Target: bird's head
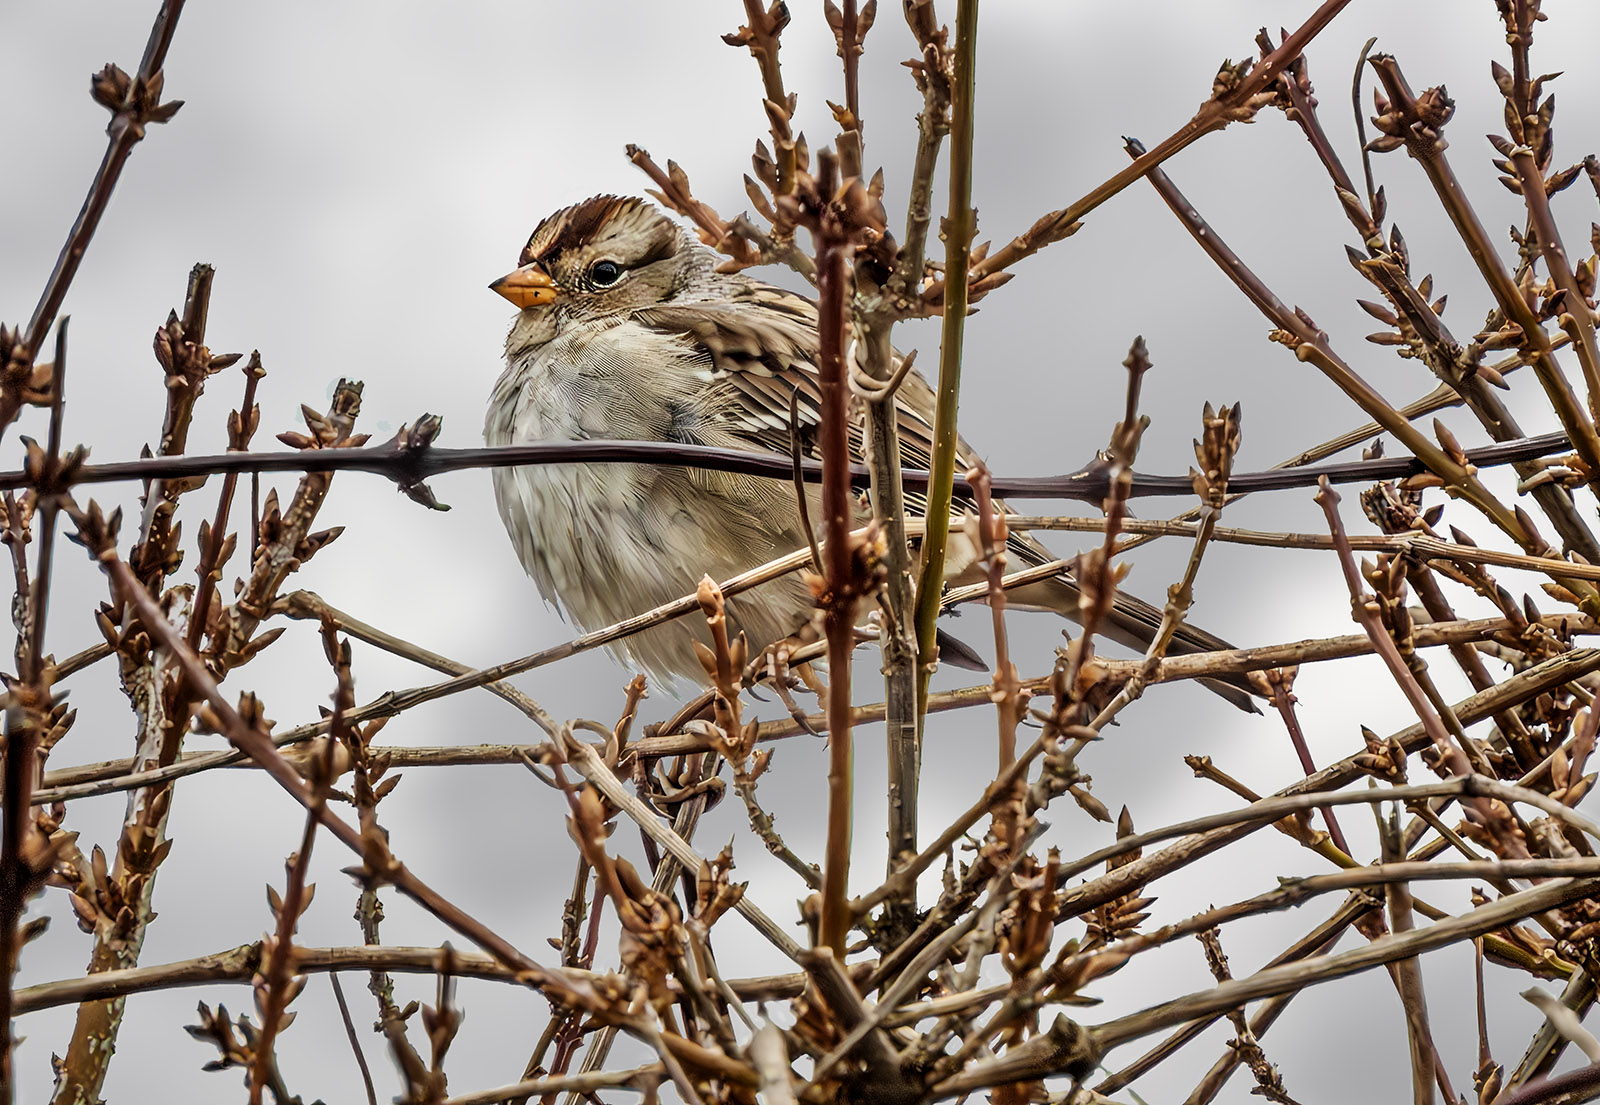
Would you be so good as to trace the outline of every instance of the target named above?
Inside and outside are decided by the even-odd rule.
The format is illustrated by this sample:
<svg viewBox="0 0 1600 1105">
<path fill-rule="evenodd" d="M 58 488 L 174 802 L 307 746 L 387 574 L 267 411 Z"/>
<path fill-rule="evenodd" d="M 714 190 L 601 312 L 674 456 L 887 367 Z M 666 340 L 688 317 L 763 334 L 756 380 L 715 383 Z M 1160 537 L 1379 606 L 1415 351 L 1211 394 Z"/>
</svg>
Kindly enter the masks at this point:
<svg viewBox="0 0 1600 1105">
<path fill-rule="evenodd" d="M 691 236 L 654 205 L 637 198 L 602 195 L 556 212 L 539 223 L 521 253 L 517 267 L 488 286 L 524 312 L 519 323 L 542 329 L 563 321 L 578 323 L 621 314 L 668 301 L 681 291 L 696 268 L 706 265 L 701 249 Z"/>
</svg>

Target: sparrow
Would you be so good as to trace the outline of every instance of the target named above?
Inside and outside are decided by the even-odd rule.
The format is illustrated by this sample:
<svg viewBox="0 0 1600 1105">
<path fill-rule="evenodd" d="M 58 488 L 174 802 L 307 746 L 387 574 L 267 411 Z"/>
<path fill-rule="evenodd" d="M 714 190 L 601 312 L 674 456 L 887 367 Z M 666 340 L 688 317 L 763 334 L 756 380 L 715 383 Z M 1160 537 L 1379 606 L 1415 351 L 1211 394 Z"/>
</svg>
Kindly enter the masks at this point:
<svg viewBox="0 0 1600 1105">
<path fill-rule="evenodd" d="M 818 455 L 817 307 L 810 299 L 739 273 L 717 272 L 719 257 L 660 209 L 643 199 L 600 195 L 558 211 L 538 223 L 513 270 L 489 286 L 519 309 L 505 341 L 506 366 L 490 396 L 485 427 L 488 445 L 615 438 L 787 454 L 796 435 L 806 455 Z M 678 466 L 601 463 L 493 469 L 496 505 L 520 561 L 546 600 L 584 630 L 599 629 L 694 591 L 701 577 L 727 578 L 808 545 L 808 538 L 790 481 Z M 727 599 L 729 621 L 758 649 L 790 637 L 809 623 L 816 604 L 807 583 L 793 573 Z M 692 644 L 703 632 L 696 619 L 680 618 L 624 639 L 613 646 L 620 658 L 659 679 L 703 678 Z M 930 467 L 935 392 L 913 368 L 895 394 L 902 460 L 906 468 Z M 1100 632 L 1142 652 L 1161 624 L 1160 610 L 1120 590 Z M 1078 589 L 1066 573 L 1015 591 L 1009 604 L 1077 614 Z M 977 544 L 953 521 L 947 553 L 947 582 L 958 585 L 982 578 Z M 1222 640 L 1185 624 L 1171 643 L 1174 654 L 1228 648 Z M 1013 534 L 1007 552 L 1027 566 L 1055 559 L 1047 549 L 1026 534 Z M 1244 686 L 1212 681 L 1209 686 L 1243 709 L 1256 710 Z M 860 460 L 864 420 L 857 415 L 850 431 L 852 449 Z M 961 441 L 957 466 L 970 466 L 975 453 Z M 921 497 L 907 494 L 908 510 L 921 507 Z"/>
</svg>

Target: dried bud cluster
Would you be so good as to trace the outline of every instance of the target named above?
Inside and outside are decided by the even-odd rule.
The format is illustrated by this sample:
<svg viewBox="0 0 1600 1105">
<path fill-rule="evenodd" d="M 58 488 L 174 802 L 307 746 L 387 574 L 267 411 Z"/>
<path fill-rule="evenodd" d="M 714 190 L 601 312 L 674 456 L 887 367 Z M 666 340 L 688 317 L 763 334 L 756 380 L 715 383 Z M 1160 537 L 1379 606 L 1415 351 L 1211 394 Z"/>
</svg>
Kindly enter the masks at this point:
<svg viewBox="0 0 1600 1105">
<path fill-rule="evenodd" d="M 51 402 L 53 387 L 53 365 L 49 363 L 34 363 L 34 350 L 28 349 L 23 331 L 0 324 L 0 398 L 4 399 L 6 408 L 13 411 L 23 405 L 45 406 Z"/>
<path fill-rule="evenodd" d="M 1380 136 L 1368 142 L 1366 149 L 1371 152 L 1386 152 L 1406 146 L 1417 158 L 1433 157 L 1443 153 L 1450 145 L 1441 132 L 1454 114 L 1454 104 L 1443 86 L 1427 89 L 1419 96 L 1414 96 L 1399 74 L 1395 59 L 1385 53 L 1371 57 L 1371 63 L 1385 79 L 1384 83 L 1389 95 L 1373 90 L 1377 115 L 1370 119 Z"/>
<path fill-rule="evenodd" d="M 1190 469 L 1190 478 L 1196 495 L 1204 504 L 1219 510 L 1227 499 L 1227 485 L 1240 444 L 1241 403 L 1221 408 L 1220 412 L 1207 402 L 1203 412 L 1203 438 L 1193 442 L 1195 456 L 1200 469 Z"/>
<path fill-rule="evenodd" d="M 158 69 L 149 77 L 131 77 L 117 65 L 109 63 L 91 78 L 91 97 L 113 114 L 107 131 L 113 133 L 120 127 L 126 127 L 134 132 L 134 137 L 142 137 L 144 125 L 152 123 L 158 124 L 168 122 L 184 104 L 180 99 L 161 103 L 165 75 Z"/>
</svg>

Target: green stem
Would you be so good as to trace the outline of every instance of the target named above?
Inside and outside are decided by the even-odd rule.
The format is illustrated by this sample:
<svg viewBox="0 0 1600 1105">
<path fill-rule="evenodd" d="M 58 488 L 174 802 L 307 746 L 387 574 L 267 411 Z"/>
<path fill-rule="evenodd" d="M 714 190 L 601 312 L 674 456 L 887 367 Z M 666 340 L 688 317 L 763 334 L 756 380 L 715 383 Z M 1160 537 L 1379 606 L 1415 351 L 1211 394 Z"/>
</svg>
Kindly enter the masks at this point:
<svg viewBox="0 0 1600 1105">
<path fill-rule="evenodd" d="M 971 198 L 977 16 L 978 0 L 961 0 L 958 6 L 950 139 L 951 163 L 949 213 L 946 223 L 946 285 L 932 463 L 916 617 L 919 663 L 918 717 L 925 715 L 929 680 L 936 657 L 936 623 L 940 605 L 958 439 L 957 418 L 964 325 L 968 304 L 969 251 L 976 224 Z"/>
</svg>

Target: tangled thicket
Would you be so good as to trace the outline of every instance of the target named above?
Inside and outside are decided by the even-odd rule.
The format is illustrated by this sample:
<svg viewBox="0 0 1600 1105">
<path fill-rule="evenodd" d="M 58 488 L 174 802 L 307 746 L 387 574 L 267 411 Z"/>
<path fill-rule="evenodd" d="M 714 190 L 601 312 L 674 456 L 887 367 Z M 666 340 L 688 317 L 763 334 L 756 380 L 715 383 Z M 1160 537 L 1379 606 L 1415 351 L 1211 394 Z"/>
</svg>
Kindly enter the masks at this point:
<svg viewBox="0 0 1600 1105">
<path fill-rule="evenodd" d="M 108 152 L 30 322 L 0 329 L 0 427 L 31 405 L 51 408 L 48 439 L 1 479 L 0 535 L 12 559 L 15 673 L 7 675 L 0 882 L 0 1085 L 11 1100 L 14 1017 L 76 1003 L 77 1024 L 56 1066 L 58 1103 L 99 1100 L 129 994 L 209 980 L 249 983 L 253 1014 L 204 1005 L 188 1033 L 212 1046 L 211 1068 L 241 1068 L 250 1100 L 298 1101 L 276 1061 L 279 1048 L 327 1046 L 287 1031 L 309 973 L 365 973 L 404 1102 L 481 1102 L 629 1092 L 697 1101 L 926 1102 L 985 1092 L 1001 1103 L 1103 1100 L 1128 1089 L 1218 1020 L 1233 1037 L 1189 1101 L 1210 1101 L 1237 1070 L 1271 1101 L 1294 1100 L 1261 1039 L 1290 1001 L 1317 1002 L 1319 984 L 1381 965 L 1402 1003 L 1415 1099 L 1515 1103 L 1586 1099 L 1600 1091 L 1600 1045 L 1582 1026 L 1600 970 L 1600 826 L 1580 812 L 1599 723 L 1600 652 L 1579 642 L 1600 630 L 1600 549 L 1587 519 L 1600 483 L 1600 350 L 1594 305 L 1600 226 L 1586 247 L 1564 243 L 1550 206 L 1600 194 L 1597 159 L 1555 160 L 1553 96 L 1531 61 L 1540 0 L 1497 0 L 1508 50 L 1492 71 L 1506 110 L 1491 166 L 1526 209 L 1508 244 L 1491 237 L 1463 193 L 1444 137 L 1454 108 L 1443 87 L 1413 91 L 1394 56 L 1363 56 L 1356 83 L 1374 82 L 1375 108 L 1354 169 L 1325 133 L 1303 51 L 1348 1 L 1327 0 L 1292 34 L 1258 37 L 1259 58 L 1224 65 L 1192 120 L 1150 149 L 1130 139 L 1126 169 L 998 247 L 977 244 L 970 202 L 978 2 L 958 0 L 953 28 L 937 21 L 932 0 L 905 0 L 922 108 L 903 228 L 892 233 L 882 177 L 865 162 L 857 83 L 877 2 L 825 4 L 845 78 L 834 141 L 814 149 L 790 126 L 797 106 L 779 63 L 786 6 L 745 0 L 746 22 L 724 39 L 755 59 L 769 126 L 745 183 L 754 214 L 727 219 L 695 196 L 683 170 L 630 145 L 628 156 L 731 269 L 784 264 L 815 285 L 822 323 L 818 378 L 832 432 L 820 464 L 672 446 L 592 442 L 446 451 L 427 416 L 377 446 L 357 430 L 362 385 L 347 382 L 273 453 L 253 453 L 261 363 L 207 347 L 211 269 L 195 267 L 184 303 L 156 332 L 167 413 L 151 457 L 96 466 L 66 444 L 67 331 L 56 315 L 131 149 L 181 104 L 163 101 L 162 67 L 184 4 L 165 0 L 136 73 L 107 65 L 91 88 L 111 116 Z M 876 519 L 852 534 L 848 509 L 825 509 L 817 545 L 622 624 L 490 669 L 466 669 L 291 587 L 294 573 L 340 534 L 318 517 L 337 471 L 383 474 L 423 505 L 437 506 L 425 479 L 450 468 L 617 459 L 730 467 L 824 484 L 825 505 L 867 489 Z M 1187 486 L 1197 505 L 1170 522 L 1131 518 L 1130 499 L 1173 486 L 1135 471 L 1146 349 L 1131 343 L 1124 410 L 1095 469 L 1067 481 L 1010 481 L 953 469 L 963 330 L 968 309 L 1123 188 L 1152 186 L 1298 361 L 1326 375 L 1369 421 L 1267 473 L 1235 473 L 1241 408 L 1206 405 Z M 1185 200 L 1161 165 L 1192 142 L 1265 112 L 1282 112 L 1307 140 L 1359 242 L 1347 258 L 1372 288 L 1373 341 L 1437 377 L 1433 391 L 1398 409 L 1361 378 L 1306 312 L 1286 306 Z M 497 762 L 532 772 L 569 811 L 575 870 L 553 960 L 518 948 L 390 851 L 382 807 L 401 767 Z M 1162 681 L 1246 678 L 1294 745 L 1305 774 L 1263 797 L 1200 756 L 1190 766 L 1241 800 L 1211 817 L 1137 831 L 1125 808 L 1112 846 L 1077 855 L 1045 834 L 1041 813 L 1063 796 L 1110 823 L 1081 768 L 1106 725 L 1140 726 L 1140 695 Z M 177 780 L 241 759 L 266 772 L 305 809 L 304 838 L 269 897 L 273 931 L 257 944 L 161 965 L 141 963 Z M 1289 623 L 1272 646 L 1168 656 L 1208 546 L 1227 541 L 1337 552 L 1359 633 L 1308 640 Z M 556 720 L 504 680 L 677 616 L 704 620 L 706 690 L 662 723 L 634 732 L 644 679 L 629 682 L 614 726 Z M 1449 1070 L 1436 1051 L 1418 956 L 1458 944 L 1485 961 L 1563 986 L 1537 999 L 1547 1021 L 1514 1065 L 1492 1047 L 1480 1011 L 1477 1070 Z M 1417 717 L 1318 769 L 1305 744 L 1293 689 L 1298 666 L 1376 654 Z M 519 1084 L 492 1090 L 446 1084 L 445 1057 L 463 1023 L 451 983 L 465 974 L 535 989 L 550 1001 Z M 1480 330 L 1455 336 L 1432 277 L 1417 277 L 1375 175 L 1378 167 L 1425 174 L 1496 306 Z M 918 824 L 919 733 L 928 713 L 965 707 L 996 712 L 994 778 L 947 824 Z M 1260 831 L 1285 833 L 1311 857 L 1309 872 L 1223 906 L 1164 901 L 1169 924 L 1150 926 L 1151 883 L 1191 864 L 1227 864 L 1234 844 Z M 424 750 L 385 745 L 384 723 L 423 702 L 482 688 L 511 701 L 543 734 L 524 744 Z M 278 640 L 284 618 L 314 621 L 333 704 L 316 724 L 275 728 L 236 671 Z M 1094 646 L 1132 547 L 1164 535 L 1192 548 L 1143 658 L 1107 659 Z M 797 853 L 762 804 L 773 739 L 826 733 L 829 751 L 827 842 L 818 864 Z M 928 472 L 901 472 L 892 399 L 907 367 L 890 344 L 897 322 L 942 316 L 936 444 Z M 1082 585 L 1082 627 L 1036 679 L 1023 677 L 1004 622 L 1007 590 L 1063 570 Z M 795 569 L 813 571 L 818 637 L 755 655 L 725 625 L 724 597 Z M 120 763 L 62 766 L 74 720 L 61 695 L 74 675 L 113 662 L 135 722 L 134 754 Z M 882 720 L 888 731 L 890 868 L 880 882 L 852 870 L 852 727 Z M 1192 935 L 1217 983 L 1108 1020 L 1086 1008 L 1132 957 Z M 43 638 L 57 528 L 98 562 L 110 586 L 91 611 L 104 643 L 58 659 Z M 314 843 L 353 852 L 361 943 L 317 949 L 296 942 Z M 39 894 L 64 895 L 91 945 L 84 976 L 14 989 L 18 953 L 41 929 L 25 912 Z M 978 600 L 992 610 L 996 669 L 990 685 L 931 691 L 940 610 Z M 1231 977 L 1227 925 L 1331 893 L 1338 903 L 1261 971 Z M 1265 533 L 1220 525 L 1230 500 L 1317 487 L 1326 534 Z M 444 680 L 357 702 L 351 638 L 440 669 Z M 242 399 L 227 420 L 227 456 L 185 455 L 197 403 L 209 381 L 243 360 Z M 812 891 L 794 917 L 753 899 L 730 874 L 740 849 L 767 849 Z M 380 939 L 383 896 L 409 897 L 476 950 L 388 947 Z M 1087 554 L 1008 572 L 1007 533 L 1050 528 L 1100 532 Z M 1507 374 L 1530 368 L 1562 433 L 1528 440 L 1502 398 Z M 753 834 L 710 856 L 692 841 L 701 813 L 732 784 Z M 72 801 L 126 791 L 120 838 L 85 848 L 69 826 Z M 771 947 L 773 974 L 729 979 L 710 938 L 744 924 Z M 944 590 L 943 549 L 953 524 L 984 549 L 985 583 Z M 870 608 L 886 685 L 880 704 L 851 686 L 850 657 Z M 1090 519 L 1004 514 L 992 495 L 1088 497 L 1103 509 Z M 1380 809 L 1378 857 L 1353 856 L 1335 810 L 1360 803 Z M 1412 891 L 1418 882 L 1473 879 L 1473 908 L 1451 915 Z M 304 472 L 292 496 L 245 503 L 239 480 L 267 470 Z M 90 483 L 144 480 L 139 510 L 108 508 L 86 494 Z M 942 259 L 926 256 L 940 158 L 949 168 Z M 1377 535 L 1348 535 L 1335 484 L 1352 484 Z M 397 1001 L 392 973 L 435 973 L 433 1004 Z M 746 718 L 746 690 L 762 681 L 790 715 L 776 722 Z M 1494 446 L 1468 451 L 1434 411 L 1475 418 Z M 1405 454 L 1321 465 L 1381 431 Z M 642 831 L 646 871 L 620 856 L 611 832 L 625 821 Z M 1449 702 L 1429 663 L 1458 667 L 1475 693 Z M 1503 569 L 1542 576 L 1542 607 L 1501 580 Z M 654 1057 L 626 1069 L 608 1058 L 618 1032 Z M 1500 531 L 1500 548 L 1477 545 L 1454 524 L 1467 518 Z M 190 732 L 222 733 L 231 753 L 185 752 Z M 851 471 L 846 421 L 868 440 L 866 471 Z M 1517 500 L 1509 503 L 1481 475 L 1513 467 Z M 1549 1076 L 1570 1043 L 1596 1064 Z M 906 487 L 927 493 L 927 519 L 906 517 Z M 600 944 L 604 916 L 621 932 L 615 955 Z M 1424 507 L 1425 489 L 1446 491 L 1450 505 Z M 827 656 L 826 684 L 806 662 Z"/>
</svg>

